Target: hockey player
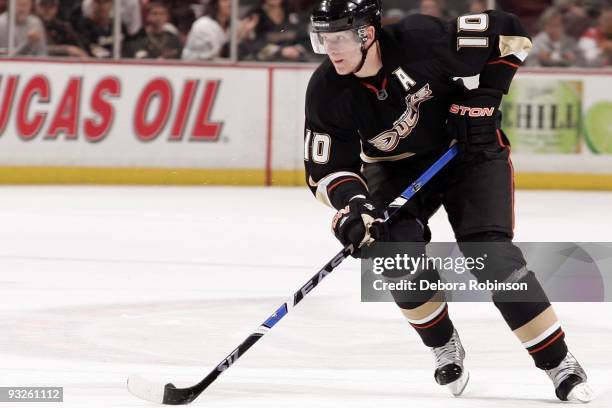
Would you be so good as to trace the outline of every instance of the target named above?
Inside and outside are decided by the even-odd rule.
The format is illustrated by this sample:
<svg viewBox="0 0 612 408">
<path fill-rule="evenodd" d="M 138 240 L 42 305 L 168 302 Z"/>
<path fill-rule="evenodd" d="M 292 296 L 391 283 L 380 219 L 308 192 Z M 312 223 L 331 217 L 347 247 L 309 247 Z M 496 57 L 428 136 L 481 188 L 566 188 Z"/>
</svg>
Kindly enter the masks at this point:
<svg viewBox="0 0 612 408">
<path fill-rule="evenodd" d="M 323 0 L 311 14 L 311 38 L 314 52 L 329 55 L 312 76 L 306 94 L 305 161 L 307 183 L 317 199 L 339 210 L 331 223 L 335 235 L 344 245 L 353 244 L 357 257 L 361 246 L 378 241 L 421 243 L 423 252 L 431 237 L 427 222 L 440 206 L 444 206 L 462 252 L 467 256 L 474 250 L 468 243 L 492 243 L 487 271 L 501 282 L 527 282 L 532 302 L 505 302 L 494 294 L 493 299 L 503 318 L 534 360 L 536 366 L 546 372 L 552 380 L 558 399 L 585 402 L 594 398 L 584 370 L 568 350 L 556 315 L 534 274 L 528 270 L 521 251 L 512 244 L 514 222 L 513 207 L 513 174 L 508 140 L 500 128 L 500 103 L 514 75 L 531 48 L 531 41 L 516 16 L 498 10 L 460 17 L 450 25 L 430 16 L 414 15 L 395 25 L 381 28 L 381 5 L 379 0 Z M 463 365 L 465 353 L 449 315 L 443 294 L 435 292 L 411 299 L 393 292 L 396 303 L 426 345 L 432 349 L 435 359 L 435 380 L 457 396 L 463 392 L 469 377 Z M 451 140 L 459 141 L 460 155 L 416 195 L 390 224 L 382 222 L 381 210 L 448 148 Z M 480 75 L 478 89 L 468 90 L 452 78 Z M 438 281 L 438 271 L 424 269 L 417 278 Z M 474 273 L 481 282 L 491 277 Z"/>
</svg>

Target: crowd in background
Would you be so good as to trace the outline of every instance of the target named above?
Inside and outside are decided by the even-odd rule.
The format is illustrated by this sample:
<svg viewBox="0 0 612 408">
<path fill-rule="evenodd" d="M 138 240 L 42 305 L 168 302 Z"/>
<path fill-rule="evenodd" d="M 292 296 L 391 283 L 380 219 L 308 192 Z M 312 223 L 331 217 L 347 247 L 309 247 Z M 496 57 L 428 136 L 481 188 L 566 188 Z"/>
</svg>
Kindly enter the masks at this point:
<svg viewBox="0 0 612 408">
<path fill-rule="evenodd" d="M 212 60 L 230 57 L 232 0 L 120 0 L 120 56 L 124 58 L 153 59 Z M 599 67 L 612 66 L 612 0 L 497 0 L 497 7 L 518 15 L 525 24 L 533 38 L 534 49 L 525 63 L 530 66 L 561 67 Z M 113 0 L 15 0 L 14 55 L 92 58 L 109 58 L 113 56 L 114 41 Z M 308 30 L 308 12 L 320 0 L 240 0 L 239 17 L 235 34 L 238 59 L 249 61 L 290 61 L 297 62 L 316 61 L 319 57 L 313 54 L 310 48 Z M 384 0 L 385 12 L 383 18 L 384 24 L 394 23 L 411 14 L 422 13 L 450 21 L 460 14 L 483 12 L 489 3 L 485 0 Z M 0 54 L 8 54 L 8 0 L 0 0 Z"/>
</svg>

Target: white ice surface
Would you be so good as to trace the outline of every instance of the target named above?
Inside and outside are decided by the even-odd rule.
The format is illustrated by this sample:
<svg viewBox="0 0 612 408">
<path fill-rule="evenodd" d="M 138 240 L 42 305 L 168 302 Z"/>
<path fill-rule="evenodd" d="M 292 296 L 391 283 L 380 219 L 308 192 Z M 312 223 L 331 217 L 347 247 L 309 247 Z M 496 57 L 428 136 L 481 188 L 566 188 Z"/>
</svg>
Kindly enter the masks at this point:
<svg viewBox="0 0 612 408">
<path fill-rule="evenodd" d="M 161 383 L 172 381 L 178 386 L 192 385 L 205 375 L 340 248 L 329 230 L 332 211 L 315 201 L 306 189 L 204 188 L 1 187 L 0 192 L 0 386 L 64 386 L 64 404 L 0 403 L 0 407 L 145 407 L 154 405 L 134 398 L 125 388 L 126 377 L 134 372 Z M 471 372 L 471 381 L 461 399 L 450 397 L 433 382 L 432 357 L 392 304 L 364 304 L 359 301 L 359 262 L 348 260 L 195 401 L 194 406 L 245 408 L 250 407 L 374 407 L 548 407 L 557 402 L 548 378 L 536 368 L 491 304 L 451 304 L 451 316 L 459 330 L 468 355 L 466 363 Z M 612 241 L 612 193 L 517 192 L 517 241 Z M 560 304 L 555 304 L 572 351 L 586 369 L 600 397 L 588 407 L 612 407 L 612 304 Z M 453 240 L 443 212 L 430 221 L 435 241 Z"/>
</svg>

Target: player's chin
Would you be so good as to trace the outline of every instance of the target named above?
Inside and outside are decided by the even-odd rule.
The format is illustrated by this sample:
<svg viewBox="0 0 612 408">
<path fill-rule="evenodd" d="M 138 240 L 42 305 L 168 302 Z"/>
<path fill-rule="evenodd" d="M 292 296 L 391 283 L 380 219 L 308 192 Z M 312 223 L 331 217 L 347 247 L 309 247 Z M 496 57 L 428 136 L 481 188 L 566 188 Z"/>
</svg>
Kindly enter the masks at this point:
<svg viewBox="0 0 612 408">
<path fill-rule="evenodd" d="M 336 71 L 338 75 L 347 75 L 352 73 L 353 71 L 353 67 L 348 64 L 345 60 L 341 60 L 337 61 L 332 60 L 332 62 Z"/>
</svg>

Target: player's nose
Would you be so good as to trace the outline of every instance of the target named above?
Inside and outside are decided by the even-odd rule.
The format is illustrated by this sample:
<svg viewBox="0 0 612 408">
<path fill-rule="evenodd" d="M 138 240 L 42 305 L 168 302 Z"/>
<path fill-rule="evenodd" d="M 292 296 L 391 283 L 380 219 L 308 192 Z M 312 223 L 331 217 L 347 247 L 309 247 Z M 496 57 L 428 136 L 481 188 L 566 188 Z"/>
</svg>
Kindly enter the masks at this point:
<svg viewBox="0 0 612 408">
<path fill-rule="evenodd" d="M 340 58 L 342 54 L 339 50 L 335 49 L 329 49 L 328 51 L 328 55 L 330 56 L 332 60 L 335 60 L 340 59 Z"/>
</svg>

